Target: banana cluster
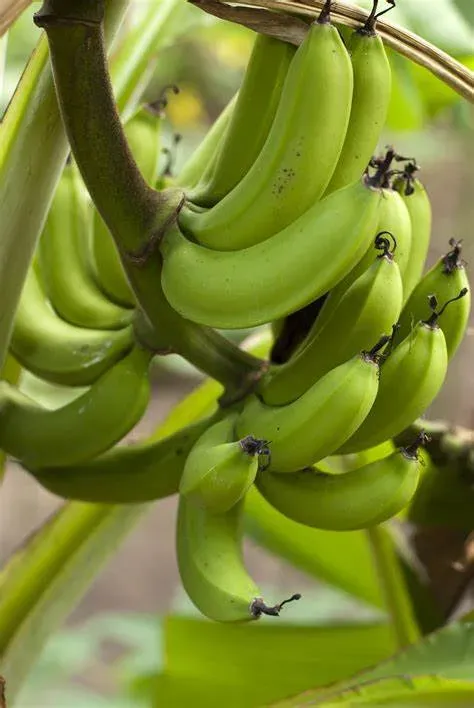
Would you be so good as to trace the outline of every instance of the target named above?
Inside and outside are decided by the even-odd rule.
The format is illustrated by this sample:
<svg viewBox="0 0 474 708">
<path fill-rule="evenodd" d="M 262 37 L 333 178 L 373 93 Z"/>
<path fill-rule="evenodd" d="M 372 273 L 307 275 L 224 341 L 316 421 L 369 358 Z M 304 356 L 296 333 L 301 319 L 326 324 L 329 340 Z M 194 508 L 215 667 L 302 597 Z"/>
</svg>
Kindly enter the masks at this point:
<svg viewBox="0 0 474 708">
<path fill-rule="evenodd" d="M 414 159 L 398 155 L 392 148 L 375 157 L 391 95 L 390 67 L 381 38 L 376 32 L 377 2 L 365 25 L 343 39 L 331 21 L 329 0 L 299 47 L 258 34 L 241 87 L 174 183 L 185 195 L 177 217 L 160 238 L 161 284 L 167 302 L 178 314 L 199 326 L 231 330 L 271 324 L 282 363 L 272 361 L 259 379 L 208 417 L 169 436 L 126 446 L 116 445 L 142 416 L 150 396 L 148 369 L 154 354 L 137 341 L 135 297 L 106 226 L 88 201 L 73 164 L 66 166 L 23 292 L 11 344 L 11 353 L 27 370 L 54 384 L 88 388 L 60 410 L 47 410 L 4 381 L 0 388 L 0 447 L 23 464 L 45 488 L 64 497 L 104 503 L 140 503 L 180 491 L 175 543 L 182 583 L 196 606 L 212 620 L 236 622 L 279 613 L 286 601 L 268 607 L 246 569 L 242 553 L 242 524 L 246 495 L 252 487 L 286 517 L 315 528 L 343 531 L 370 527 L 396 515 L 415 498 L 420 474 L 419 447 L 427 441 L 423 430 L 398 450 L 391 441 L 421 416 L 438 393 L 467 326 L 470 307 L 469 287 L 460 243 L 451 238 L 448 252 L 423 276 L 431 231 L 431 207 Z M 147 181 L 158 184 L 159 121 L 142 111 L 126 127 L 127 137 Z M 290 323 L 301 323 L 293 342 L 282 347 Z"/>
</svg>

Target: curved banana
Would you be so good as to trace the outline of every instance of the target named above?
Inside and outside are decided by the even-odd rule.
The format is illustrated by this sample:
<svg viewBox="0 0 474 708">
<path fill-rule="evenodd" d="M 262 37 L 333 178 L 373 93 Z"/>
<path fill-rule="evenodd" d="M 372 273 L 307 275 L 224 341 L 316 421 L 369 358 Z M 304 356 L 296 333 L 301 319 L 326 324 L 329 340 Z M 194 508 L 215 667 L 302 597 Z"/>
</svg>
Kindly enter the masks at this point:
<svg viewBox="0 0 474 708">
<path fill-rule="evenodd" d="M 269 442 L 271 453 L 269 469 L 281 473 L 297 471 L 333 454 L 357 430 L 369 413 L 376 398 L 379 382 L 379 367 L 377 351 L 388 342 L 389 337 L 383 337 L 377 345 L 370 351 L 359 354 L 343 364 L 333 369 L 319 380 L 296 400 L 284 406 L 267 406 L 255 395 L 247 400 L 237 422 L 236 433 L 240 438 L 250 434 Z"/>
<path fill-rule="evenodd" d="M 405 302 L 408 298 L 421 278 L 428 251 L 431 233 L 432 214 L 430 200 L 424 187 L 418 179 L 403 177 L 394 181 L 394 187 L 401 195 L 405 203 L 410 217 L 412 229 L 412 237 L 408 261 L 405 268 L 404 284 Z"/>
<path fill-rule="evenodd" d="M 89 390 L 62 408 L 50 410 L 44 408 L 5 382 L 0 382 L 0 448 L 29 467 L 58 466 L 78 463 L 92 458 L 110 448 L 127 434 L 141 418 L 148 404 L 150 393 L 148 369 L 152 354 L 136 347 L 132 352 L 106 372 Z"/>
<path fill-rule="evenodd" d="M 50 305 L 45 294 L 35 266 L 32 264 L 27 275 L 16 314 L 10 347 L 11 352 L 22 366 L 41 378 L 52 383 L 68 386 L 87 386 L 93 384 L 110 368 L 132 349 L 134 340 L 131 326 L 120 330 L 99 330 L 76 327 L 59 318 Z"/>
<path fill-rule="evenodd" d="M 424 315 L 426 311 L 426 304 L 428 296 L 434 294 L 440 302 L 445 302 L 451 299 L 464 289 L 468 289 L 466 296 L 454 307 L 449 308 L 442 313 L 439 318 L 439 325 L 445 336 L 449 360 L 453 357 L 461 342 L 468 324 L 471 305 L 471 298 L 465 264 L 461 257 L 461 242 L 450 239 L 451 250 L 438 261 L 426 274 L 418 284 L 405 306 L 400 317 L 397 339 L 408 336 L 414 326 Z"/>
<path fill-rule="evenodd" d="M 96 284 L 85 260 L 86 245 L 89 237 L 90 215 L 83 185 L 74 166 L 71 164 L 66 166 L 57 188 L 40 240 L 38 254 L 38 262 L 46 293 L 53 307 L 65 321 L 78 326 L 99 329 L 119 329 L 130 324 L 132 314 L 108 300 Z"/>
<path fill-rule="evenodd" d="M 402 307 L 403 291 L 400 271 L 393 257 L 388 239 L 379 234 L 375 241 L 377 248 L 383 249 L 382 255 L 377 256 L 371 267 L 354 282 L 332 310 L 324 326 L 320 327 L 317 319 L 301 348 L 284 364 L 271 370 L 268 376 L 264 377 L 259 389 L 265 403 L 269 405 L 282 405 L 298 398 L 319 378 L 349 359 L 361 350 L 381 332 L 389 331 L 398 318 Z"/>
<path fill-rule="evenodd" d="M 311 468 L 300 471 L 292 475 L 280 475 L 261 470 L 257 477 L 256 486 L 266 500 L 276 509 L 289 518 L 304 525 L 326 530 L 345 531 L 367 528 L 386 521 L 402 510 L 411 500 L 417 489 L 420 473 L 420 463 L 417 450 L 423 440 L 417 440 L 412 446 L 400 449 L 388 456 L 352 471 L 336 475 L 327 474 Z"/>
<path fill-rule="evenodd" d="M 213 514 L 180 495 L 179 502 L 176 535 L 177 557 L 180 576 L 185 590 L 194 604 L 204 615 L 213 620 L 224 622 L 243 622 L 257 619 L 263 614 L 278 616 L 284 603 L 301 597 L 296 594 L 289 600 L 272 607 L 267 607 L 260 596 L 260 591 L 248 573 L 244 565 L 241 544 L 242 540 L 243 500 L 224 514 Z"/>
<path fill-rule="evenodd" d="M 208 131 L 198 146 L 192 153 L 180 171 L 174 181 L 175 186 L 189 189 L 196 186 L 203 177 L 206 171 L 216 162 L 218 154 L 238 98 L 238 91 L 225 107 Z"/>
<path fill-rule="evenodd" d="M 291 61 L 273 123 L 267 139 L 252 167 L 234 189 L 215 206 L 203 214 L 185 207 L 178 218 L 181 228 L 204 246 L 221 250 L 239 250 L 263 241 L 291 224 L 317 201 L 324 191 L 336 166 L 346 133 L 350 111 L 353 79 L 350 59 L 336 28 L 330 23 L 328 13 L 323 12 L 318 20 L 312 23 L 305 38 Z"/>
<path fill-rule="evenodd" d="M 427 320 L 419 322 L 410 334 L 395 348 L 381 368 L 379 391 L 374 406 L 361 426 L 349 440 L 338 450 L 337 454 L 353 453 L 377 445 L 394 436 L 406 428 L 426 410 L 441 388 L 447 372 L 448 358 L 445 336 L 437 321 L 442 314 L 447 305 L 467 294 L 462 290 L 457 298 L 447 301 L 441 310 L 435 311 L 436 302 L 432 302 L 433 313 Z"/>
<path fill-rule="evenodd" d="M 326 190 L 326 194 L 341 188 L 353 182 L 364 172 L 375 150 L 386 120 L 391 94 L 391 69 L 381 37 L 375 30 L 376 15 L 369 19 L 365 26 L 353 32 L 348 45 L 353 70 L 354 82 L 350 119 L 345 139 L 336 169 Z"/>
<path fill-rule="evenodd" d="M 118 446 L 91 460 L 65 467 L 39 467 L 26 466 L 27 471 L 47 490 L 63 498 L 95 503 L 122 504 L 142 503 L 162 498 L 177 493 L 186 458 L 193 446 L 209 425 L 212 419 L 206 419 L 163 439 Z"/>
<path fill-rule="evenodd" d="M 371 180 L 365 178 L 319 201 L 289 226 L 267 240 L 237 252 L 214 251 L 187 240 L 175 227 L 164 236 L 160 247 L 163 258 L 162 283 L 164 293 L 172 307 L 187 319 L 214 327 L 231 329 L 251 327 L 277 319 L 300 308 L 326 292 L 348 273 L 366 250 L 373 235 L 378 216 L 381 190 L 372 186 Z M 275 287 L 278 282 L 278 297 L 275 296 Z"/>
<path fill-rule="evenodd" d="M 287 43 L 264 34 L 257 34 L 254 45 L 238 95 L 235 106 L 216 158 L 195 189 L 188 194 L 188 199 L 195 204 L 208 207 L 213 206 L 229 193 L 247 173 L 260 153 L 270 131 L 279 103 L 284 82 L 292 59 L 296 51 L 295 47 Z"/>
<path fill-rule="evenodd" d="M 130 308 L 135 306 L 136 300 L 125 274 L 119 255 L 112 237 L 100 214 L 94 209 L 91 244 L 94 275 L 102 291 L 112 300 L 123 307 Z M 146 108 L 142 108 L 124 125 L 124 130 L 130 150 L 145 180 L 152 186 L 156 180 L 158 175 L 159 160 L 161 152 L 161 122 L 160 117 Z"/>
<path fill-rule="evenodd" d="M 179 491 L 193 502 L 205 507 L 213 513 L 224 513 L 233 507 L 245 494 L 255 479 L 259 465 L 259 455 L 267 450 L 265 441 L 260 441 L 250 436 L 235 442 L 234 432 L 236 415 L 231 415 L 208 429 L 197 442 L 191 451 L 186 461 Z"/>
</svg>

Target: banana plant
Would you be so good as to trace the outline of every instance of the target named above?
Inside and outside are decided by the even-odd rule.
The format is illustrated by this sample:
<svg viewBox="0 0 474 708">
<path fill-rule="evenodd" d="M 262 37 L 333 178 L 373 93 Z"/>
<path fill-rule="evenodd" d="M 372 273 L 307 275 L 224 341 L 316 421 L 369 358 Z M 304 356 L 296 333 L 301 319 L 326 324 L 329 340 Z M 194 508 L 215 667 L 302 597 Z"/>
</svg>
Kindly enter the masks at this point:
<svg viewBox="0 0 474 708">
<path fill-rule="evenodd" d="M 403 524 L 436 524 L 444 499 L 458 490 L 449 523 L 464 532 L 467 540 L 458 567 L 468 580 L 473 556 L 469 538 L 473 464 L 472 434 L 419 419 L 444 381 L 448 363 L 466 330 L 470 306 L 468 276 L 456 241 L 436 269 L 423 276 L 432 215 L 415 159 L 389 149 L 373 155 L 394 104 L 390 84 L 399 59 L 450 88 L 449 102 L 474 101 L 473 77 L 467 66 L 411 31 L 424 29 L 418 12 L 407 13 L 408 30 L 393 25 L 375 0 L 364 9 L 324 0 L 309 4 L 266 0 L 243 7 L 201 2 L 191 8 L 179 0 L 161 0 L 129 16 L 127 0 L 45 0 L 33 20 L 44 31 L 0 123 L 0 278 L 3 288 L 0 322 L 0 436 L 2 468 L 7 454 L 41 485 L 64 499 L 63 506 L 15 550 L 0 572 L 0 670 L 9 704 L 13 706 L 50 634 L 60 626 L 113 552 L 155 501 L 178 493 L 177 560 L 184 588 L 198 610 L 216 623 L 172 617 L 165 621 L 166 661 L 148 683 L 147 701 L 167 705 L 293 706 L 473 704 L 473 625 L 468 620 L 447 625 L 454 607 L 443 607 L 419 570 Z M 164 116 L 173 84 L 154 101 L 145 101 L 156 55 L 191 28 L 210 22 L 212 13 L 260 32 L 242 86 L 177 179 L 159 157 Z M 242 558 L 242 529 L 264 548 L 369 608 L 370 621 L 320 625 L 297 587 L 284 600 L 274 588 L 258 589 Z M 117 445 L 143 414 L 150 392 L 150 361 L 176 353 L 207 377 L 147 440 Z M 225 331 L 266 324 L 240 346 Z M 6 43 L 0 38 L 0 79 Z M 381 434 L 366 435 L 366 419 Z"/>
</svg>

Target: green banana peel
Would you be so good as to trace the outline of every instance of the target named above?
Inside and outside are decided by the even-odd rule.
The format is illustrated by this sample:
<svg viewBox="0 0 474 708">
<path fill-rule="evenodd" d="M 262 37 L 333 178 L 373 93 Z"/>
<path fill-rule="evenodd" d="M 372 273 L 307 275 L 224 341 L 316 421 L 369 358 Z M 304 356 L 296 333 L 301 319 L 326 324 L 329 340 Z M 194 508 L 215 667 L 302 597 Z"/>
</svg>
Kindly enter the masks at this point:
<svg viewBox="0 0 474 708">
<path fill-rule="evenodd" d="M 6 359 L 0 375 L 0 380 L 5 380 L 11 384 L 15 384 L 19 381 L 22 371 L 20 364 L 9 354 Z M 6 454 L 0 449 L 0 485 L 3 478 L 5 472 Z"/>
<path fill-rule="evenodd" d="M 109 505 L 68 502 L 21 546 L 0 572 L 0 674 L 6 677 L 9 700 L 17 693 L 48 637 L 59 626 L 83 595 L 99 570 L 125 537 L 149 509 L 151 505 Z M 206 381 L 173 409 L 167 419 L 158 427 L 151 440 L 165 437 L 202 418 L 215 406 L 221 387 L 215 381 Z"/>
<path fill-rule="evenodd" d="M 58 107 L 50 64 L 46 39 L 43 37 L 39 42 L 17 87 L 0 127 L 0 221 L 2 225 L 2 237 L 0 243 L 0 278 L 3 294 L 0 324 L 0 367 L 4 362 L 11 334 L 14 317 L 27 271 L 53 195 L 67 156 L 68 146 Z M 112 37 L 128 4 L 125 0 L 108 0 L 106 4 L 106 36 Z M 29 209 L 23 208 L 26 202 Z"/>
</svg>

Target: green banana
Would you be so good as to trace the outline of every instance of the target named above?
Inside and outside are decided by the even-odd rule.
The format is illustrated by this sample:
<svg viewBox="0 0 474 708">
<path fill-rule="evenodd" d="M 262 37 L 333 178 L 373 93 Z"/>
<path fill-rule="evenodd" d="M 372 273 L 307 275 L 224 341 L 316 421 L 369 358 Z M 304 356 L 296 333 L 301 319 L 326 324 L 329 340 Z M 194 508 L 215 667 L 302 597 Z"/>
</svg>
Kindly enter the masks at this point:
<svg viewBox="0 0 474 708">
<path fill-rule="evenodd" d="M 245 494 L 255 479 L 259 465 L 259 455 L 267 450 L 266 443 L 249 436 L 239 441 L 235 441 L 234 434 L 236 415 L 231 415 L 208 429 L 197 442 L 187 458 L 180 484 L 180 493 L 192 501 L 205 507 L 213 513 L 224 513 L 233 507 Z"/>
<path fill-rule="evenodd" d="M 236 93 L 220 114 L 196 149 L 192 153 L 180 171 L 174 181 L 175 186 L 189 189 L 196 186 L 203 177 L 205 172 L 211 165 L 215 164 L 220 147 L 220 145 L 223 140 L 238 98 L 238 93 Z"/>
<path fill-rule="evenodd" d="M 130 351 L 133 345 L 133 332 L 131 327 L 119 330 L 99 330 L 76 327 L 59 318 L 50 305 L 47 299 L 35 265 L 31 265 L 23 289 L 15 319 L 10 348 L 12 353 L 22 366 L 41 378 L 52 383 L 69 386 L 87 386 L 93 384 L 112 366 Z"/>
<path fill-rule="evenodd" d="M 264 34 L 257 34 L 254 45 L 232 115 L 216 159 L 195 189 L 188 194 L 188 200 L 202 206 L 213 206 L 229 193 L 247 173 L 258 156 L 268 136 L 280 99 L 284 82 L 293 56 L 296 50 L 292 45 Z"/>
<path fill-rule="evenodd" d="M 178 517 L 176 531 L 177 558 L 180 575 L 184 588 L 194 604 L 204 615 L 213 620 L 224 622 L 243 622 L 257 619 L 263 614 L 278 616 L 283 605 L 287 602 L 302 597 L 298 594 L 274 607 L 267 607 L 261 598 L 259 589 L 249 575 L 244 565 L 241 546 L 243 519 L 243 499 L 224 514 L 213 514 L 182 496 L 179 497 Z"/>
<path fill-rule="evenodd" d="M 424 187 L 418 179 L 406 176 L 396 179 L 393 186 L 401 195 L 405 203 L 410 217 L 412 229 L 412 238 L 408 260 L 405 270 L 404 283 L 405 301 L 409 297 L 416 286 L 422 275 L 424 265 L 427 255 L 430 241 L 432 217 L 430 200 Z"/>
<path fill-rule="evenodd" d="M 97 282 L 102 290 L 111 300 L 126 308 L 134 307 L 136 302 L 134 294 L 128 282 L 118 253 L 114 242 L 100 214 L 94 209 L 91 247 L 94 273 Z M 146 108 L 142 108 L 124 125 L 124 131 L 132 154 L 145 180 L 152 186 L 156 180 L 158 175 L 159 160 L 161 152 L 161 120 L 157 115 Z"/>
<path fill-rule="evenodd" d="M 412 228 L 410 216 L 408 209 L 401 195 L 396 191 L 390 188 L 382 189 L 382 196 L 379 214 L 378 231 L 387 231 L 393 235 L 397 243 L 397 247 L 395 259 L 398 264 L 402 278 L 404 297 L 405 302 L 407 298 L 407 269 L 410 261 L 410 257 L 412 240 Z"/>
<path fill-rule="evenodd" d="M 319 19 L 312 23 L 305 38 L 291 61 L 273 123 L 267 139 L 252 167 L 234 189 L 215 206 L 203 214 L 186 207 L 180 212 L 179 223 L 184 231 L 204 246 L 221 250 L 239 250 L 263 241 L 291 224 L 317 201 L 324 191 L 336 166 L 347 129 L 352 95 L 352 69 L 349 57 L 336 28 L 330 24 L 328 11 L 323 11 Z"/>
<path fill-rule="evenodd" d="M 265 499 L 277 510 L 292 520 L 307 526 L 326 530 L 345 531 L 367 528 L 386 521 L 402 510 L 411 500 L 417 489 L 421 465 L 417 450 L 424 441 L 422 436 L 410 447 L 400 449 L 388 456 L 352 471 L 336 475 L 322 473 L 312 468 L 302 470 L 292 475 L 279 475 L 263 470 L 257 475 L 256 486 Z"/>
<path fill-rule="evenodd" d="M 450 239 L 451 250 L 434 265 L 422 279 L 412 293 L 401 314 L 397 339 L 401 339 L 408 336 L 416 322 L 420 320 L 426 310 L 427 297 L 434 293 L 439 301 L 444 302 L 454 297 L 461 291 L 469 287 L 465 264 L 461 257 L 461 242 Z M 445 336 L 449 360 L 453 357 L 461 342 L 468 324 L 471 304 L 470 290 L 455 307 L 447 309 L 439 316 L 439 325 Z"/>
<path fill-rule="evenodd" d="M 332 310 L 324 326 L 320 327 L 318 318 L 300 349 L 284 364 L 271 370 L 268 376 L 264 377 L 259 389 L 264 402 L 269 405 L 282 405 L 298 398 L 318 379 L 356 354 L 381 331 L 390 331 L 393 324 L 399 317 L 402 305 L 403 291 L 400 272 L 391 252 L 389 240 L 380 234 L 375 239 L 376 248 L 383 249 L 382 255 L 377 256 L 371 267 L 354 282 Z"/>
<path fill-rule="evenodd" d="M 175 226 L 165 235 L 160 246 L 163 259 L 162 284 L 165 295 L 172 307 L 187 319 L 214 327 L 231 329 L 251 327 L 277 319 L 302 307 L 326 292 L 350 271 L 366 250 L 373 235 L 378 217 L 381 190 L 374 186 L 374 178 L 365 178 L 330 195 L 316 204 L 290 225 L 266 241 L 236 252 L 214 251 L 187 240 Z M 278 281 L 278 297 L 275 296 L 276 277 Z"/>
<path fill-rule="evenodd" d="M 296 400 L 284 406 L 267 406 L 255 394 L 247 400 L 236 424 L 236 433 L 240 438 L 250 434 L 270 442 L 271 452 L 268 469 L 283 473 L 297 471 L 333 454 L 357 430 L 369 413 L 376 398 L 379 382 L 378 350 L 388 342 L 389 337 L 383 337 L 371 351 L 361 353 L 326 374 Z"/>
<path fill-rule="evenodd" d="M 44 408 L 5 382 L 0 382 L 0 448 L 29 467 L 58 466 L 78 463 L 92 458 L 110 448 L 127 434 L 141 418 L 148 404 L 150 393 L 148 374 L 151 353 L 136 347 L 132 352 L 106 372 L 89 390 L 62 408 L 50 410 Z"/>
<path fill-rule="evenodd" d="M 350 118 L 346 136 L 336 169 L 326 190 L 326 194 L 341 188 L 353 182 L 364 172 L 375 150 L 387 116 L 391 93 L 391 70 L 381 37 L 375 30 L 377 15 L 372 14 L 364 26 L 351 34 L 349 41 L 349 51 L 353 68 L 354 84 Z"/>
<path fill-rule="evenodd" d="M 206 419 L 163 439 L 118 446 L 91 460 L 62 468 L 58 467 L 26 467 L 27 471 L 47 490 L 63 498 L 95 503 L 122 504 L 142 503 L 162 498 L 177 493 L 186 458 L 195 443 L 208 427 L 212 419 Z"/>
<path fill-rule="evenodd" d="M 38 252 L 38 262 L 47 295 L 54 309 L 65 321 L 78 326 L 97 329 L 119 329 L 130 324 L 132 314 L 106 299 L 96 284 L 84 258 L 85 248 L 89 237 L 90 213 L 83 186 L 74 165 L 70 164 L 66 166 L 57 188 L 40 240 Z"/>
<path fill-rule="evenodd" d="M 434 313 L 426 320 L 419 322 L 410 334 L 395 348 L 381 368 L 379 391 L 374 406 L 362 424 L 352 437 L 338 450 L 336 454 L 348 454 L 375 446 L 396 435 L 406 428 L 425 411 L 440 390 L 446 376 L 448 361 L 446 342 L 443 332 L 437 321 L 447 306 L 465 295 L 464 290 L 457 297 L 447 301 L 440 311 L 436 311 L 436 300 L 430 303 Z"/>
</svg>

